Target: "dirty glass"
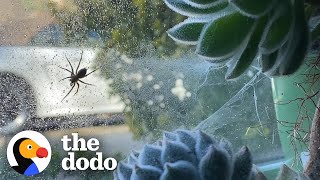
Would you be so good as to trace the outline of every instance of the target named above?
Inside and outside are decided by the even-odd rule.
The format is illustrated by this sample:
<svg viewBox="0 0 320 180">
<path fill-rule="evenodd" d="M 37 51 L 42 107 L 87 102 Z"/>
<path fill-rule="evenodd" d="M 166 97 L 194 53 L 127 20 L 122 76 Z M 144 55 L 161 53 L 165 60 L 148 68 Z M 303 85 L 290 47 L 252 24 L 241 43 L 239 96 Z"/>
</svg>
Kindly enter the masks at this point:
<svg viewBox="0 0 320 180">
<path fill-rule="evenodd" d="M 123 159 L 133 150 L 140 150 L 145 143 L 153 143 L 160 139 L 164 131 L 173 131 L 177 129 L 201 130 L 212 135 L 224 137 L 232 143 L 233 149 L 238 150 L 245 144 L 251 151 L 254 163 L 263 170 L 269 169 L 267 165 L 282 160 L 283 156 L 279 139 L 270 78 L 262 73 L 257 59 L 243 75 L 233 80 L 225 80 L 226 66 L 214 66 L 194 53 L 195 47 L 174 42 L 167 34 L 167 30 L 186 18 L 170 10 L 162 0 L 71 0 L 0 0 L 0 130 L 1 136 L 0 179 L 21 178 L 8 164 L 6 156 L 6 148 L 9 141 L 14 134 L 23 130 L 34 130 L 42 133 L 49 139 L 52 149 L 52 159 L 48 168 L 35 178 L 44 179 L 113 179 L 112 173 L 105 171 L 64 171 L 61 167 L 61 159 L 67 155 L 62 149 L 61 140 L 63 135 L 78 132 L 80 136 L 89 138 L 96 137 L 102 144 L 99 149 L 107 155 L 114 157 L 119 161 Z M 73 84 L 69 79 L 71 69 L 68 60 L 76 73 L 83 68 L 87 68 L 89 75 L 83 78 L 78 89 L 77 81 Z M 91 157 L 91 153 L 79 152 L 76 156 Z M 77 67 L 80 60 L 82 60 L 79 69 Z"/>
</svg>

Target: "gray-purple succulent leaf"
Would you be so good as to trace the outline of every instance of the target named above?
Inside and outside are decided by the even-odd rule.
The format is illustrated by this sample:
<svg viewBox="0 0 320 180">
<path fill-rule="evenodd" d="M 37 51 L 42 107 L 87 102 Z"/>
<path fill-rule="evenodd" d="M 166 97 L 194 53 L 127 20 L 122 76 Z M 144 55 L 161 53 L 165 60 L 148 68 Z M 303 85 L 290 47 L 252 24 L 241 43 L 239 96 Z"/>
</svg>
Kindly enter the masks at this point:
<svg viewBox="0 0 320 180">
<path fill-rule="evenodd" d="M 199 180 L 200 178 L 197 168 L 189 162 L 185 161 L 176 161 L 178 162 L 170 163 L 166 163 L 164 166 L 164 171 L 162 175 L 161 176 L 160 180 L 187 180 L 185 179 L 192 180 Z"/>
<path fill-rule="evenodd" d="M 161 170 L 152 166 L 136 165 L 133 168 L 133 172 L 131 176 L 130 180 L 159 180 L 160 176 L 161 176 L 162 172 Z"/>
<path fill-rule="evenodd" d="M 117 176 L 119 180 L 126 180 L 130 179 L 130 178 L 132 174 L 132 168 L 133 166 L 126 164 L 122 162 L 121 162 L 118 164 L 117 173 L 118 176 Z"/>
<path fill-rule="evenodd" d="M 136 164 L 138 160 L 136 156 L 132 153 L 131 153 L 128 158 L 128 164 L 132 165 Z"/>
<path fill-rule="evenodd" d="M 250 180 L 267 180 L 266 176 L 259 170 L 257 166 L 253 164 L 251 175 L 251 176 Z"/>
<path fill-rule="evenodd" d="M 177 138 L 176 134 L 170 132 L 164 131 L 163 136 L 163 140 L 165 140 L 176 141 L 177 139 Z"/>
<path fill-rule="evenodd" d="M 219 143 L 219 146 L 224 148 L 229 154 L 232 159 L 233 157 L 233 151 L 231 143 L 227 140 L 223 138 L 222 138 Z"/>
<path fill-rule="evenodd" d="M 280 170 L 276 179 L 277 180 L 311 180 L 307 175 L 303 173 L 297 172 L 292 169 L 285 164 L 280 168 Z"/>
<path fill-rule="evenodd" d="M 216 142 L 212 137 L 205 133 L 201 131 L 198 131 L 197 136 L 196 144 L 195 148 L 197 157 L 199 160 L 207 153 L 208 149 L 211 145 L 216 143 Z"/>
<path fill-rule="evenodd" d="M 177 130 L 176 132 L 178 136 L 179 141 L 186 145 L 187 146 L 188 146 L 191 151 L 195 152 L 196 139 L 194 138 L 194 134 L 190 133 L 190 131 L 181 130 Z"/>
<path fill-rule="evenodd" d="M 162 167 L 161 159 L 161 155 L 162 149 L 160 147 L 153 145 L 145 145 L 138 159 L 138 164 L 145 165 L 150 165 L 156 167 L 158 167 L 160 170 Z"/>
<path fill-rule="evenodd" d="M 246 146 L 244 146 L 236 153 L 235 158 L 234 167 L 234 171 L 232 176 L 232 180 L 237 180 L 241 179 L 245 180 L 249 180 L 251 175 L 252 169 L 252 159 L 251 154 L 249 150 Z"/>
<path fill-rule="evenodd" d="M 137 159 L 139 156 L 140 152 L 133 150 L 132 150 L 131 154 L 135 156 Z"/>
<path fill-rule="evenodd" d="M 196 157 L 194 153 L 184 144 L 180 142 L 174 141 L 165 141 L 163 147 L 164 148 L 162 152 L 161 157 L 162 165 L 163 165 L 168 162 L 173 162 L 177 161 L 182 160 L 188 161 L 194 164 L 196 163 Z"/>
<path fill-rule="evenodd" d="M 117 180 L 151 180 L 155 179 L 167 180 L 171 179 L 178 180 L 193 179 L 198 180 L 222 180 L 226 179 L 231 180 L 265 180 L 265 178 L 252 163 L 252 158 L 248 148 L 246 147 L 241 148 L 236 154 L 233 154 L 232 145 L 225 139 L 223 139 L 212 136 L 200 131 L 196 132 L 184 130 L 177 130 L 174 132 L 165 132 L 163 139 L 151 145 L 145 145 L 141 152 L 137 152 L 133 151 L 128 158 L 128 163 L 120 162 L 116 171 L 114 171 L 114 178 Z M 175 140 L 169 140 L 169 138 L 173 139 Z"/>
<path fill-rule="evenodd" d="M 120 180 L 116 169 L 114 172 L 113 170 L 113 174 L 114 180 Z"/>
<path fill-rule="evenodd" d="M 200 162 L 199 167 L 201 179 L 206 180 L 228 180 L 231 178 L 232 170 L 232 160 L 228 152 L 224 149 L 220 147 L 215 145 L 211 145 L 208 149 L 208 151 L 205 156 L 204 155 L 202 159 Z"/>
<path fill-rule="evenodd" d="M 156 141 L 155 145 L 162 147 L 161 146 L 163 145 L 163 141 L 161 140 L 157 140 L 159 141 Z"/>
</svg>

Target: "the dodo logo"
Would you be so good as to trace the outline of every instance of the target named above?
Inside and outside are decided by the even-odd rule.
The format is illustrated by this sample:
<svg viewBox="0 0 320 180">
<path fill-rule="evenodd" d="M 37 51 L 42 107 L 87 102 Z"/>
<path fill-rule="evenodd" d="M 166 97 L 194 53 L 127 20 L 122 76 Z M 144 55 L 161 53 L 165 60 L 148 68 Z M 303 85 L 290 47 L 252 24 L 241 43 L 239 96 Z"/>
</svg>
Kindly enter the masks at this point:
<svg viewBox="0 0 320 180">
<path fill-rule="evenodd" d="M 36 175 L 44 170 L 48 165 L 50 161 L 51 157 L 51 148 L 49 143 L 47 139 L 41 134 L 37 132 L 33 131 L 22 131 L 14 136 L 10 141 L 7 148 L 7 158 L 11 167 L 16 171 L 21 174 L 28 176 Z"/>
</svg>

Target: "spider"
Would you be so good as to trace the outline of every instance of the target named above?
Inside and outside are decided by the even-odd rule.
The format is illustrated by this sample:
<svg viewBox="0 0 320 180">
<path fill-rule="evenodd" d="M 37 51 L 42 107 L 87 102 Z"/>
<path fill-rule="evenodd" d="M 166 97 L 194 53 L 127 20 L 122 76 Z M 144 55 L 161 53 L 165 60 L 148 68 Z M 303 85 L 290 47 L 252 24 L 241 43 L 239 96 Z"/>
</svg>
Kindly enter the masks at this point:
<svg viewBox="0 0 320 180">
<path fill-rule="evenodd" d="M 87 68 L 83 68 L 78 71 L 81 61 L 82 61 L 83 51 L 82 51 L 80 60 L 76 69 L 75 74 L 74 71 L 73 67 L 67 57 L 68 56 L 65 56 L 71 68 L 71 71 L 65 68 L 59 66 L 59 68 L 60 68 L 67 71 L 71 73 L 71 76 L 66 77 L 60 80 L 59 82 L 61 81 L 69 78 L 70 82 L 70 86 L 72 86 L 68 93 L 67 93 L 61 101 L 62 102 L 71 92 L 75 86 L 76 85 L 77 85 L 77 89 L 74 95 L 78 93 L 79 87 L 80 86 L 79 82 L 83 83 L 83 84 L 95 86 L 92 84 L 91 84 L 84 82 L 81 80 L 79 79 L 86 77 L 97 70 L 101 68 L 100 67 L 87 74 Z"/>
</svg>

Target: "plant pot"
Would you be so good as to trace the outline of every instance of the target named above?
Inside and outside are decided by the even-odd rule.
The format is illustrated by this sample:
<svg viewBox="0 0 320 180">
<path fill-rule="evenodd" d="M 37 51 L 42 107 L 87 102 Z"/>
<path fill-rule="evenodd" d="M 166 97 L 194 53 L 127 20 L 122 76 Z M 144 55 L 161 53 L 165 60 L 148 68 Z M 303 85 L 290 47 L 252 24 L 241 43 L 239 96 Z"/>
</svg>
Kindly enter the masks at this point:
<svg viewBox="0 0 320 180">
<path fill-rule="evenodd" d="M 318 90 L 320 82 L 312 86 L 311 83 L 307 83 L 310 79 L 311 76 L 305 75 L 308 73 L 319 73 L 319 69 L 315 70 L 310 64 L 316 60 L 317 56 L 316 54 L 309 54 L 306 58 L 305 62 L 295 74 L 289 76 L 272 78 L 272 88 L 279 134 L 280 139 L 285 159 L 289 161 L 288 164 L 292 165 L 293 162 L 295 170 L 302 170 L 302 163 L 304 163 L 301 159 L 302 152 L 307 152 L 309 134 L 306 134 L 309 132 L 315 110 L 314 100 L 315 104 L 320 96 L 314 96 L 313 98 L 307 99 L 306 91 L 310 95 L 314 94 L 313 90 Z"/>
</svg>

